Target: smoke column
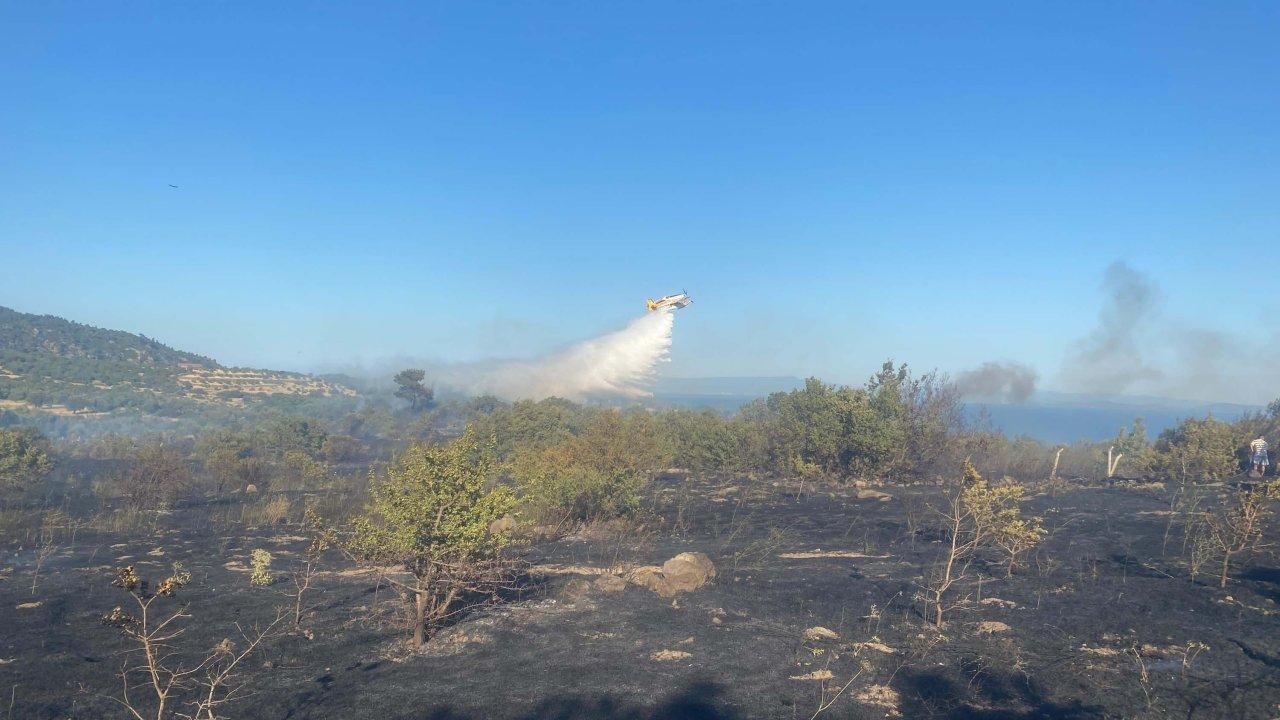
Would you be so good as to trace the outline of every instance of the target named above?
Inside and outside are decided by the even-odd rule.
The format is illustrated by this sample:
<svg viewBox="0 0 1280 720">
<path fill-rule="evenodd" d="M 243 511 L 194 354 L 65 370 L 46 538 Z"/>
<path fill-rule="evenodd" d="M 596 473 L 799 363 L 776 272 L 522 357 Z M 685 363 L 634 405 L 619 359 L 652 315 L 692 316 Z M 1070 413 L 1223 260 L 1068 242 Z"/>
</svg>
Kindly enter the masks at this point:
<svg viewBox="0 0 1280 720">
<path fill-rule="evenodd" d="M 1025 402 L 1034 392 L 1038 374 L 1029 366 L 1014 362 L 986 362 L 977 368 L 959 373 L 956 380 L 956 388 L 962 395 L 1001 400 L 1017 403 Z"/>
<path fill-rule="evenodd" d="M 1079 392 L 1110 394 L 1131 393 L 1161 395 L 1166 397 L 1263 405 L 1280 392 L 1280 328 L 1274 319 L 1248 307 L 1240 311 L 1260 314 L 1253 331 L 1244 333 L 1204 326 L 1161 316 L 1160 288 L 1151 278 L 1118 261 L 1107 269 L 1102 286 L 1106 297 L 1096 327 L 1072 346 L 1060 375 L 1064 388 Z"/>
<path fill-rule="evenodd" d="M 636 319 L 620 330 L 578 343 L 543 358 L 525 361 L 505 361 L 444 367 L 436 370 L 436 378 L 442 386 L 473 395 L 492 395 L 509 400 L 557 397 L 579 400 L 592 396 L 646 397 L 651 394 L 644 388 L 653 378 L 659 363 L 668 360 L 674 322 L 674 311 L 670 308 L 661 308 Z"/>
<path fill-rule="evenodd" d="M 1158 311 L 1159 297 L 1155 283 L 1123 262 L 1115 262 L 1107 268 L 1103 283 L 1106 300 L 1100 312 L 1098 324 L 1089 335 L 1077 342 L 1063 373 L 1067 386 L 1073 390 L 1114 394 L 1127 391 L 1137 384 L 1162 379 L 1162 372 L 1148 364 L 1147 357 L 1150 353 L 1151 339 L 1148 335 Z"/>
</svg>

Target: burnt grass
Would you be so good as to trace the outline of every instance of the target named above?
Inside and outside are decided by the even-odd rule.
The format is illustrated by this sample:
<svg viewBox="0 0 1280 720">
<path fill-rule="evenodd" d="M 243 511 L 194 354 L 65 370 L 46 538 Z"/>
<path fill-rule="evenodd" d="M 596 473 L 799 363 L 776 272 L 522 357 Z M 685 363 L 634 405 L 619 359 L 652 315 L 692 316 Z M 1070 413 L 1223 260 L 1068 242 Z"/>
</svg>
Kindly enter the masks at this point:
<svg viewBox="0 0 1280 720">
<path fill-rule="evenodd" d="M 422 652 L 408 652 L 400 602 L 388 588 L 331 553 L 304 624 L 313 637 L 289 631 L 271 637 L 245 667 L 250 696 L 225 710 L 233 718 L 575 719 L 580 718 L 809 718 L 836 695 L 819 717 L 1013 720 L 1039 718 L 1274 718 L 1280 709 L 1280 562 L 1266 554 L 1250 559 L 1225 590 L 1211 578 L 1189 581 L 1176 528 L 1165 543 L 1169 495 L 1159 490 L 1089 487 L 1033 497 L 1027 509 L 1044 517 L 1052 535 L 1010 579 L 997 564 L 975 563 L 956 597 L 969 596 L 939 631 L 924 620 L 915 594 L 941 548 L 923 507 L 938 495 L 933 488 L 889 488 L 893 501 L 856 500 L 856 489 L 666 478 L 655 489 L 653 517 L 641 527 L 598 527 L 577 535 L 532 543 L 522 552 L 532 567 L 557 566 L 562 572 L 534 575 L 504 603 L 477 607 L 440 632 Z M 206 521 L 211 507 L 200 504 L 179 508 L 156 534 L 133 538 L 82 532 L 44 562 L 35 594 L 31 592 L 34 549 L 11 549 L 0 588 L 0 712 L 13 719 L 124 718 L 116 701 L 126 644 L 100 616 L 130 599 L 110 583 L 112 568 L 132 563 L 143 576 L 158 580 L 178 560 L 194 575 L 190 585 L 160 607 L 190 606 L 182 647 L 203 650 L 249 626 L 270 621 L 286 599 L 288 573 L 307 543 L 293 526 L 216 533 Z M 712 583 L 672 600 L 635 585 L 607 594 L 565 568 L 619 563 L 658 564 L 684 550 L 706 552 L 719 569 Z M 252 587 L 243 568 L 253 548 L 271 550 L 278 581 L 270 587 Z M 821 549 L 867 556 L 788 559 L 779 555 Z M 813 625 L 832 629 L 840 638 L 808 642 L 802 634 Z M 652 659 L 662 649 L 689 653 L 674 660 Z M 832 673 L 826 681 L 793 679 L 822 670 Z"/>
</svg>

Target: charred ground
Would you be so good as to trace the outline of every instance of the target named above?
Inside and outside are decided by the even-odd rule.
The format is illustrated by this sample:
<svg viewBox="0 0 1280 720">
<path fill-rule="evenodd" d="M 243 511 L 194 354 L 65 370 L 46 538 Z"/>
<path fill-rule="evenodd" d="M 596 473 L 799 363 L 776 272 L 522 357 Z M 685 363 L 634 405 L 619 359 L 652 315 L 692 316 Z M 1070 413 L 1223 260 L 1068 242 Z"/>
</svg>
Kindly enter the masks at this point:
<svg viewBox="0 0 1280 720">
<path fill-rule="evenodd" d="M 1155 488 L 1084 487 L 1032 497 L 1027 509 L 1043 516 L 1050 534 L 1030 560 L 1009 579 L 1001 567 L 975 566 L 962 593 L 971 599 L 939 629 L 927 622 L 915 597 L 939 550 L 928 516 L 939 490 L 929 486 L 890 489 L 893 500 L 858 499 L 859 488 L 666 477 L 653 486 L 648 521 L 600 525 L 570 536 L 532 541 L 522 552 L 530 570 L 522 591 L 459 617 L 416 653 L 406 649 L 401 603 L 379 579 L 330 552 L 302 632 L 285 632 L 269 638 L 244 675 L 252 694 L 233 708 L 238 718 L 745 718 L 825 716 L 977 718 L 1274 717 L 1280 698 L 1279 568 L 1273 556 L 1256 557 L 1226 589 L 1188 579 L 1178 531 L 1169 527 L 1170 494 Z M 7 632 L 0 655 L 15 719 L 126 717 L 116 701 L 126 645 L 101 616 L 128 598 L 109 584 L 114 568 L 132 563 L 143 576 L 159 578 L 178 560 L 193 576 L 174 603 L 190 604 L 184 645 L 202 650 L 276 615 L 287 577 L 308 542 L 288 523 L 254 531 L 221 532 L 209 519 L 235 501 L 181 505 L 167 529 L 139 539 L 87 532 L 65 540 L 43 561 L 33 594 L 36 549 L 19 550 L 8 559 L 0 602 Z M 705 552 L 719 571 L 710 584 L 668 600 L 635 585 L 605 593 L 590 581 L 607 568 L 658 563 L 686 550 Z M 251 587 L 246 566 L 255 547 L 273 552 L 276 584 Z M 812 627 L 828 628 L 839 638 L 805 639 Z"/>
</svg>

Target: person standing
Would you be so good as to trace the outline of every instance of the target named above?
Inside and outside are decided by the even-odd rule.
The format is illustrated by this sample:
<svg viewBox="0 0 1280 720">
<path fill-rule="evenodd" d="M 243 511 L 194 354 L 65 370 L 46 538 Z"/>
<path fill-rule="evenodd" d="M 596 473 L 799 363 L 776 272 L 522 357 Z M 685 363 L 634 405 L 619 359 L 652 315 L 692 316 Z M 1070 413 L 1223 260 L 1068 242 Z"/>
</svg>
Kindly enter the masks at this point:
<svg viewBox="0 0 1280 720">
<path fill-rule="evenodd" d="M 1252 455 L 1252 461 L 1253 471 L 1260 476 L 1264 475 L 1269 464 L 1268 447 L 1266 440 L 1262 437 L 1259 437 L 1250 443 L 1250 448 Z"/>
</svg>

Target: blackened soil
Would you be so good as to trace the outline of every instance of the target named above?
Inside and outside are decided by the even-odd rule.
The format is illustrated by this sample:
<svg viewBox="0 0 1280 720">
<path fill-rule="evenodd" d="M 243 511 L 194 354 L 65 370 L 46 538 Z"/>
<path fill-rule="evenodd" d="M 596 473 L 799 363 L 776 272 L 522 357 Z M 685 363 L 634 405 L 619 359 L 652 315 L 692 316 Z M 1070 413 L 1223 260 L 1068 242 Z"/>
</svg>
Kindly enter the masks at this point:
<svg viewBox="0 0 1280 720">
<path fill-rule="evenodd" d="M 313 638 L 292 632 L 271 638 L 245 668 L 250 695 L 224 711 L 232 718 L 803 718 L 818 717 L 1023 719 L 1040 718 L 1275 718 L 1280 710 L 1280 563 L 1267 554 L 1251 559 L 1224 590 L 1211 579 L 1188 580 L 1179 529 L 1168 532 L 1165 492 L 1097 487 L 1035 498 L 1030 504 L 1052 530 L 1049 540 L 1010 578 L 997 563 L 974 563 L 953 599 L 964 600 L 939 631 L 923 619 L 917 594 L 941 547 L 929 526 L 930 489 L 893 490 L 893 501 L 856 500 L 853 490 L 671 480 L 658 488 L 655 519 L 646 528 L 608 529 L 531 546 L 528 562 L 560 567 L 505 604 L 479 608 L 440 633 L 423 652 L 408 653 L 395 595 L 337 557 L 331 558 L 305 623 Z M 45 561 L 32 593 L 33 550 L 11 553 L 0 582 L 0 690 L 0 711 L 12 718 L 123 718 L 118 674 L 127 660 L 119 633 L 99 618 L 130 599 L 110 584 L 111 568 L 133 563 L 143 575 L 159 579 L 178 560 L 195 576 L 179 597 L 191 615 L 174 646 L 201 650 L 274 617 L 305 541 L 288 527 L 225 536 L 185 529 L 175 517 L 173 530 L 140 539 L 82 535 Z M 705 551 L 720 571 L 711 584 L 671 600 L 634 585 L 612 595 L 583 587 L 592 577 L 562 570 L 661 562 L 682 551 Z M 280 580 L 268 588 L 251 586 L 243 569 L 253 548 L 269 549 Z M 837 632 L 839 639 L 805 641 L 804 631 L 818 625 Z M 816 550 L 863 557 L 779 557 Z M 665 660 L 653 656 L 665 650 L 688 654 Z"/>
</svg>

